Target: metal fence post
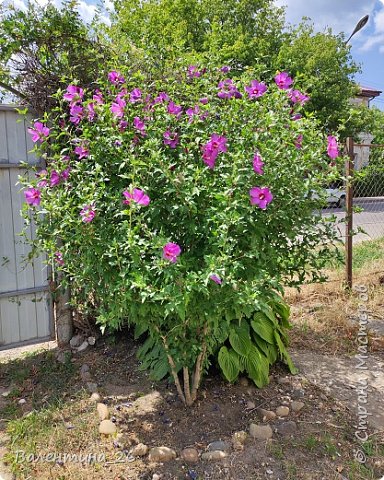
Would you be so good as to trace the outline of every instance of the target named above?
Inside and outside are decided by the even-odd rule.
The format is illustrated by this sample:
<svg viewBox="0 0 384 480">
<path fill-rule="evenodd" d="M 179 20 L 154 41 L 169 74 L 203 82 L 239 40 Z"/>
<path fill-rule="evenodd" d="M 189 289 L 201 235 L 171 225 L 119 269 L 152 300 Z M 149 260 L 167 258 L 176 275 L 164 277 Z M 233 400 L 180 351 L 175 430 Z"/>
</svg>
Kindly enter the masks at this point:
<svg viewBox="0 0 384 480">
<path fill-rule="evenodd" d="M 353 138 L 349 137 L 347 139 L 347 148 L 348 156 L 345 167 L 346 175 L 346 237 L 345 242 L 346 264 L 346 285 L 350 290 L 352 287 L 352 260 L 353 238 L 352 234 L 353 224 L 353 183 L 352 183 L 354 171 L 354 143 Z"/>
</svg>

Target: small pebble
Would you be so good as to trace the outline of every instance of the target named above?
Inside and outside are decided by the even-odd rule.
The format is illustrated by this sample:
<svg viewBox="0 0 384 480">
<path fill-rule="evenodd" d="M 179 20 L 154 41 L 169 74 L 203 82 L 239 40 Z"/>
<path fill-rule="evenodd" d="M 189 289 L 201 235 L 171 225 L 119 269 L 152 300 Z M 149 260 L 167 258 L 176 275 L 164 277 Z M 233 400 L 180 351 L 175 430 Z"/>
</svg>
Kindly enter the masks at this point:
<svg viewBox="0 0 384 480">
<path fill-rule="evenodd" d="M 286 406 L 279 406 L 276 410 L 276 412 L 277 416 L 281 417 L 285 417 L 288 416 L 290 411 L 288 407 Z"/>
</svg>

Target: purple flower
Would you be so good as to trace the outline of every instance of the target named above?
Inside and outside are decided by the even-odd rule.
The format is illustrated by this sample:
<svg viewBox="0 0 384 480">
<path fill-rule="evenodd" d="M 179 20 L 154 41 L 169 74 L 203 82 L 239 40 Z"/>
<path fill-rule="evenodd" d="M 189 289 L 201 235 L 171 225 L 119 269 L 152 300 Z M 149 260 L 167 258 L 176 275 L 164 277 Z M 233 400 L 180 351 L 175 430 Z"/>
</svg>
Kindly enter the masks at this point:
<svg viewBox="0 0 384 480">
<path fill-rule="evenodd" d="M 126 129 L 128 125 L 128 122 L 124 120 L 120 121 L 120 122 L 118 126 L 120 132 L 124 132 Z"/>
<path fill-rule="evenodd" d="M 35 174 L 37 178 L 42 178 L 37 184 L 38 187 L 41 188 L 45 187 L 48 185 L 48 181 L 46 177 L 48 173 L 46 169 L 40 171 Z"/>
<path fill-rule="evenodd" d="M 62 171 L 61 174 L 61 179 L 64 181 L 68 180 L 71 168 L 69 166 L 68 168 Z"/>
<path fill-rule="evenodd" d="M 217 284 L 219 285 L 222 284 L 222 281 L 220 277 L 215 274 L 214 274 L 209 277 L 209 278 Z"/>
<path fill-rule="evenodd" d="M 207 97 L 203 97 L 199 99 L 199 102 L 203 104 L 204 105 L 208 104 L 208 99 Z"/>
<path fill-rule="evenodd" d="M 213 169 L 215 165 L 215 162 L 219 153 L 225 153 L 227 150 L 227 138 L 223 136 L 217 134 L 213 134 L 208 142 L 204 145 L 202 150 L 203 154 L 203 161 L 207 164 L 210 169 Z"/>
<path fill-rule="evenodd" d="M 64 264 L 64 262 L 62 254 L 60 251 L 56 251 L 54 255 L 54 258 L 56 262 L 59 266 L 63 266 Z"/>
<path fill-rule="evenodd" d="M 41 194 L 40 190 L 34 188 L 30 188 L 24 192 L 25 198 L 27 203 L 32 206 L 37 206 L 40 204 L 41 198 L 40 199 Z"/>
<path fill-rule="evenodd" d="M 93 96 L 93 100 L 96 104 L 101 105 L 105 104 L 104 103 L 104 101 L 102 93 L 100 90 L 96 90 L 94 95 Z"/>
<path fill-rule="evenodd" d="M 134 190 L 133 188 L 133 194 L 128 191 L 124 191 L 123 194 L 125 198 L 125 200 L 123 200 L 123 203 L 129 205 L 132 201 L 138 204 L 143 206 L 147 206 L 150 202 L 150 200 L 149 196 L 145 194 L 143 190 L 135 188 Z"/>
<path fill-rule="evenodd" d="M 163 134 L 163 139 L 164 144 L 170 146 L 170 148 L 175 149 L 179 142 L 179 136 L 177 132 L 172 132 L 168 130 Z"/>
<path fill-rule="evenodd" d="M 135 88 L 130 92 L 130 96 L 129 101 L 131 103 L 135 103 L 141 100 L 142 94 L 141 90 L 139 88 Z"/>
<path fill-rule="evenodd" d="M 32 136 L 32 140 L 35 144 L 38 141 L 43 142 L 50 132 L 50 129 L 40 122 L 35 122 L 33 128 L 28 128 L 28 133 Z"/>
<path fill-rule="evenodd" d="M 276 84 L 277 85 L 279 89 L 287 89 L 292 85 L 293 81 L 291 77 L 290 78 L 287 72 L 282 72 L 278 74 L 277 74 L 274 79 Z"/>
<path fill-rule="evenodd" d="M 292 103 L 299 103 L 302 105 L 304 105 L 308 100 L 309 102 L 310 97 L 304 94 L 298 90 L 291 90 L 288 92 L 288 96 Z"/>
<path fill-rule="evenodd" d="M 167 93 L 165 92 L 160 92 L 158 96 L 154 99 L 154 103 L 156 104 L 160 103 L 167 102 L 169 101 L 169 97 Z"/>
<path fill-rule="evenodd" d="M 92 102 L 87 105 L 87 113 L 88 119 L 91 123 L 94 120 L 95 116 L 95 106 L 93 102 Z"/>
<path fill-rule="evenodd" d="M 188 68 L 187 74 L 189 78 L 197 78 L 201 76 L 202 74 L 202 72 L 198 70 L 197 66 L 194 65 L 190 65 Z"/>
<path fill-rule="evenodd" d="M 338 144 L 336 138 L 333 136 L 328 136 L 327 139 L 327 144 L 328 142 L 327 149 L 327 153 L 330 158 L 333 159 L 337 158 L 339 155 Z"/>
<path fill-rule="evenodd" d="M 253 161 L 253 168 L 256 174 L 263 175 L 264 172 L 263 171 L 264 162 L 263 162 L 261 157 L 257 152 L 254 156 Z"/>
<path fill-rule="evenodd" d="M 126 101 L 118 96 L 112 104 L 110 108 L 111 113 L 112 113 L 115 118 L 120 118 L 124 116 L 124 109 L 126 105 Z"/>
<path fill-rule="evenodd" d="M 85 206 L 84 206 L 80 212 L 80 216 L 82 217 L 82 221 L 86 223 L 87 223 L 91 222 L 94 218 L 95 217 L 95 213 L 94 204 L 90 204 Z"/>
<path fill-rule="evenodd" d="M 61 179 L 61 177 L 59 173 L 55 170 L 54 169 L 51 173 L 50 178 L 50 187 L 53 187 L 59 184 Z"/>
<path fill-rule="evenodd" d="M 80 146 L 75 147 L 74 152 L 77 156 L 78 154 L 79 160 L 80 160 L 89 156 L 89 151 L 84 145 L 80 145 Z"/>
<path fill-rule="evenodd" d="M 78 125 L 83 117 L 83 107 L 79 105 L 75 104 L 73 105 L 71 105 L 70 112 L 70 121 L 75 124 Z"/>
<path fill-rule="evenodd" d="M 179 118 L 182 112 L 182 108 L 180 105 L 176 105 L 173 101 L 170 101 L 167 108 L 167 112 L 172 115 L 178 116 Z"/>
<path fill-rule="evenodd" d="M 71 105 L 81 102 L 83 98 L 84 93 L 83 89 L 75 85 L 68 85 L 66 92 L 63 96 L 64 100 L 69 101 Z"/>
<path fill-rule="evenodd" d="M 188 114 L 189 119 L 189 123 L 192 123 L 193 119 L 194 116 L 198 116 L 199 112 L 200 114 L 200 109 L 198 105 L 196 105 L 192 108 L 188 108 L 186 111 L 187 116 Z"/>
<path fill-rule="evenodd" d="M 228 73 L 230 70 L 231 69 L 230 66 L 222 66 L 220 69 L 221 72 L 224 73 Z"/>
<path fill-rule="evenodd" d="M 241 93 L 237 90 L 237 88 L 232 79 L 226 79 L 223 81 L 219 82 L 218 87 L 220 89 L 218 93 L 218 97 L 222 99 L 228 99 L 233 97 L 238 98 L 242 98 L 242 97 Z"/>
<path fill-rule="evenodd" d="M 254 187 L 249 191 L 250 197 L 250 202 L 252 205 L 256 205 L 260 208 L 264 210 L 265 210 L 268 204 L 272 202 L 273 198 L 273 196 L 271 192 L 268 187 L 264 187 L 262 188 L 258 187 Z"/>
<path fill-rule="evenodd" d="M 177 257 L 181 254 L 181 249 L 179 245 L 175 243 L 169 242 L 163 248 L 163 258 L 170 261 L 170 262 L 174 263 L 177 261 Z"/>
<path fill-rule="evenodd" d="M 302 115 L 298 113 L 297 113 L 293 115 L 292 114 L 291 120 L 294 121 L 300 120 L 302 117 Z"/>
<path fill-rule="evenodd" d="M 299 134 L 296 139 L 295 143 L 295 147 L 298 149 L 301 149 L 302 148 L 303 136 L 302 134 Z"/>
<path fill-rule="evenodd" d="M 256 80 L 252 80 L 250 86 L 245 87 L 246 92 L 248 93 L 249 98 L 254 99 L 252 98 L 257 98 L 263 96 L 267 90 L 267 87 L 265 83 L 259 82 Z"/>
<path fill-rule="evenodd" d="M 125 78 L 118 72 L 116 71 L 112 71 L 108 73 L 108 80 L 114 85 L 116 85 L 121 84 L 125 82 Z"/>
<path fill-rule="evenodd" d="M 144 122 L 139 118 L 141 117 L 134 117 L 133 124 L 135 129 L 143 136 L 147 135 L 146 134 L 145 129 L 146 128 Z"/>
</svg>

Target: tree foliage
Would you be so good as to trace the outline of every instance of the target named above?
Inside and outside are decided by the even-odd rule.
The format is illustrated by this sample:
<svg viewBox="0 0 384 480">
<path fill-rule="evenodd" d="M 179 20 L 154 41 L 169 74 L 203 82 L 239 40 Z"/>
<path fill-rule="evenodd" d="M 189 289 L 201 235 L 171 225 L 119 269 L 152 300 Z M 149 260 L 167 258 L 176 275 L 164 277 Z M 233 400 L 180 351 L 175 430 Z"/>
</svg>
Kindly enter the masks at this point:
<svg viewBox="0 0 384 480">
<path fill-rule="evenodd" d="M 91 26 L 84 24 L 77 10 L 78 4 L 76 0 L 69 0 L 64 2 L 62 8 L 58 8 L 51 3 L 43 7 L 32 1 L 29 2 L 25 11 L 11 7 L 1 7 L 0 38 L 0 88 L 10 93 L 23 102 L 29 105 L 40 114 L 49 110 L 55 103 L 52 95 L 71 80 L 76 78 L 82 85 L 89 86 L 98 77 L 110 55 L 111 46 L 105 47 L 100 33 Z"/>
</svg>

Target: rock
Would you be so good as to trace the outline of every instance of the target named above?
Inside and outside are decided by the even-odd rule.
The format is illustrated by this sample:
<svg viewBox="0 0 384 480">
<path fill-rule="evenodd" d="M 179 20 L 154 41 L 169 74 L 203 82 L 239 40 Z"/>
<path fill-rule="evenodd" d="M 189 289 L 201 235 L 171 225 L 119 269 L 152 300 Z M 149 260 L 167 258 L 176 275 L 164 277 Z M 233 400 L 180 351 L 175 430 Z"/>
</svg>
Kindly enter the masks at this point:
<svg viewBox="0 0 384 480">
<path fill-rule="evenodd" d="M 56 354 L 55 356 L 57 361 L 62 364 L 65 364 L 70 361 L 72 355 L 70 350 L 59 350 Z"/>
<path fill-rule="evenodd" d="M 109 411 L 107 406 L 103 403 L 98 403 L 97 406 L 97 411 L 99 416 L 100 422 L 109 418 Z"/>
<path fill-rule="evenodd" d="M 249 410 L 251 410 L 255 408 L 256 407 L 255 403 L 251 401 L 247 401 L 246 405 L 246 409 Z"/>
<path fill-rule="evenodd" d="M 295 422 L 291 421 L 287 421 L 280 424 L 276 426 L 277 432 L 281 435 L 286 436 L 293 435 L 297 430 L 297 426 Z"/>
<path fill-rule="evenodd" d="M 261 417 L 263 421 L 265 421 L 274 420 L 276 417 L 276 413 L 270 410 L 266 410 L 262 408 L 259 408 L 258 411 L 259 416 Z"/>
<path fill-rule="evenodd" d="M 296 413 L 300 411 L 305 405 L 303 402 L 299 401 L 293 401 L 291 405 L 292 411 Z"/>
<path fill-rule="evenodd" d="M 203 461 L 204 460 L 211 461 L 215 461 L 223 459 L 227 457 L 229 455 L 225 452 L 220 450 L 215 450 L 217 451 L 207 452 L 203 453 L 201 457 Z"/>
<path fill-rule="evenodd" d="M 291 381 L 289 377 L 279 377 L 277 381 L 279 385 L 280 384 L 282 385 L 286 384 L 290 384 Z"/>
<path fill-rule="evenodd" d="M 301 398 L 305 396 L 305 391 L 302 389 L 294 389 L 292 395 L 293 398 L 298 399 L 296 398 Z"/>
<path fill-rule="evenodd" d="M 115 424 L 109 420 L 106 419 L 101 422 L 99 426 L 99 432 L 100 434 L 111 435 L 115 433 L 116 433 L 117 429 Z"/>
<path fill-rule="evenodd" d="M 290 411 L 288 407 L 286 406 L 279 406 L 276 410 L 276 412 L 277 416 L 281 417 L 285 417 L 288 416 Z"/>
<path fill-rule="evenodd" d="M 166 462 L 172 460 L 176 458 L 176 453 L 173 449 L 163 446 L 159 447 L 155 447 L 150 449 L 149 454 L 149 461 L 158 462 Z"/>
<path fill-rule="evenodd" d="M 232 441 L 234 445 L 236 443 L 245 444 L 246 440 L 247 440 L 248 436 L 247 432 L 243 431 L 236 431 L 238 432 L 234 432 L 232 436 Z"/>
<path fill-rule="evenodd" d="M 160 475 L 155 473 L 154 475 L 153 473 L 152 480 L 161 480 L 161 476 Z"/>
<path fill-rule="evenodd" d="M 89 382 L 93 379 L 92 378 L 89 367 L 87 364 L 83 364 L 80 369 L 80 375 L 83 382 Z"/>
<path fill-rule="evenodd" d="M 220 451 L 218 450 L 225 451 L 229 451 L 230 449 L 230 444 L 226 442 L 219 440 L 220 441 L 215 441 L 210 443 L 207 448 L 208 451 Z"/>
<path fill-rule="evenodd" d="M 95 383 L 90 382 L 86 382 L 86 386 L 87 390 L 91 393 L 96 393 L 97 391 L 97 384 Z"/>
<path fill-rule="evenodd" d="M 191 464 L 193 463 L 197 463 L 199 459 L 199 455 L 197 450 L 194 448 L 186 448 L 182 450 L 181 454 L 181 458 L 186 462 Z"/>
<path fill-rule="evenodd" d="M 76 348 L 80 346 L 83 342 L 83 337 L 81 334 L 77 334 L 71 338 L 70 343 L 71 348 Z"/>
<path fill-rule="evenodd" d="M 102 397 L 98 394 L 100 393 L 95 392 L 90 396 L 90 400 L 97 403 L 100 402 L 101 398 Z"/>
<path fill-rule="evenodd" d="M 249 380 L 245 377 L 241 377 L 239 380 L 239 384 L 244 387 L 248 387 L 249 385 Z"/>
<path fill-rule="evenodd" d="M 264 425 L 250 424 L 250 435 L 254 438 L 260 440 L 265 440 L 270 439 L 273 435 L 273 433 L 272 428 L 268 425 Z"/>
<path fill-rule="evenodd" d="M 90 371 L 90 368 L 88 364 L 84 363 L 84 365 L 83 363 L 80 369 L 80 373 L 81 375 L 85 373 Z"/>
<path fill-rule="evenodd" d="M 85 351 L 88 347 L 89 345 L 86 339 L 77 349 L 77 352 L 81 352 Z"/>
<path fill-rule="evenodd" d="M 148 446 L 142 443 L 140 443 L 136 445 L 130 450 L 130 454 L 133 456 L 140 456 L 138 457 L 144 456 L 147 454 L 149 449 Z"/>
<path fill-rule="evenodd" d="M 26 400 L 23 398 L 19 400 L 18 403 L 20 405 L 22 405 L 26 403 Z"/>
<path fill-rule="evenodd" d="M 8 391 L 4 391 L 2 394 L 2 398 L 3 397 L 7 398 L 11 393 L 11 390 L 6 390 Z"/>
<path fill-rule="evenodd" d="M 88 344 L 92 346 L 94 346 L 96 342 L 96 338 L 93 336 L 89 336 L 87 339 Z"/>
</svg>

